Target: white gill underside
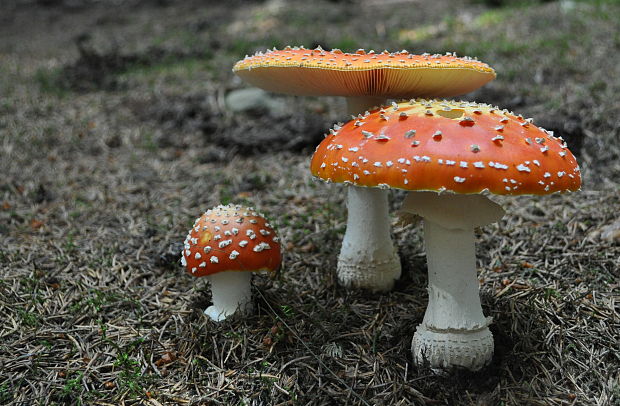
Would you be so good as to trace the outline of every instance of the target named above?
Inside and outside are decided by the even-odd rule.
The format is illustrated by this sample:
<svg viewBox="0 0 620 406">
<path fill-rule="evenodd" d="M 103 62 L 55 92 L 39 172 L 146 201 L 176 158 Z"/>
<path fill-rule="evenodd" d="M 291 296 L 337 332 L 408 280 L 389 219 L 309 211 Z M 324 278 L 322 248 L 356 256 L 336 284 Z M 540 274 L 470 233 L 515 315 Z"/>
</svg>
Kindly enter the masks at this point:
<svg viewBox="0 0 620 406">
<path fill-rule="evenodd" d="M 213 305 L 209 307 L 203 312 L 214 321 L 221 321 L 238 311 L 244 314 L 248 313 L 252 310 L 251 291 L 251 282 L 252 273 L 245 271 L 229 271 L 227 272 L 221 272 L 207 276 L 211 284 L 212 298 Z"/>
</svg>

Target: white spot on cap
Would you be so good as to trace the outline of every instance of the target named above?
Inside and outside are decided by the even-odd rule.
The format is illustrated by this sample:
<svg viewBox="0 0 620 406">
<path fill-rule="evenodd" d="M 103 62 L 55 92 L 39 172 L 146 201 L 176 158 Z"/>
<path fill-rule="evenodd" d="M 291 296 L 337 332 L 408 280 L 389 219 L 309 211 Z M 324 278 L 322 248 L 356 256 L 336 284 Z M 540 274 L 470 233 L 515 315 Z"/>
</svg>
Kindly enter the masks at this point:
<svg viewBox="0 0 620 406">
<path fill-rule="evenodd" d="M 248 245 L 246 244 L 250 243 L 246 240 L 243 240 L 239 242 L 239 246 L 243 248 L 244 247 Z"/>
<path fill-rule="evenodd" d="M 219 261 L 217 257 L 215 256 L 211 256 L 210 258 L 210 262 L 213 263 L 218 263 Z"/>
<path fill-rule="evenodd" d="M 230 253 L 229 258 L 232 260 L 236 259 L 238 257 L 239 253 L 238 251 L 234 250 Z"/>
<path fill-rule="evenodd" d="M 483 162 L 479 161 L 473 163 L 473 166 L 477 168 L 485 168 L 485 166 Z"/>
<path fill-rule="evenodd" d="M 201 258 L 202 257 L 200 253 L 196 252 L 194 256 L 195 259 L 197 260 Z"/>
<path fill-rule="evenodd" d="M 264 242 L 262 242 L 258 244 L 253 248 L 254 253 L 255 252 L 260 252 L 264 250 L 268 250 L 271 248 L 269 244 Z"/>
<path fill-rule="evenodd" d="M 530 168 L 522 164 L 520 164 L 517 166 L 517 170 L 523 172 L 531 172 Z"/>
<path fill-rule="evenodd" d="M 466 178 L 463 178 L 461 177 L 456 176 L 453 178 L 455 182 L 460 183 L 461 183 L 465 182 Z"/>
<path fill-rule="evenodd" d="M 232 243 L 232 239 L 228 239 L 228 240 L 221 241 L 218 246 L 220 247 L 218 248 L 224 248 Z"/>
<path fill-rule="evenodd" d="M 374 136 L 374 134 L 372 132 L 363 130 L 361 131 L 363 136 L 367 138 L 370 138 Z"/>
</svg>

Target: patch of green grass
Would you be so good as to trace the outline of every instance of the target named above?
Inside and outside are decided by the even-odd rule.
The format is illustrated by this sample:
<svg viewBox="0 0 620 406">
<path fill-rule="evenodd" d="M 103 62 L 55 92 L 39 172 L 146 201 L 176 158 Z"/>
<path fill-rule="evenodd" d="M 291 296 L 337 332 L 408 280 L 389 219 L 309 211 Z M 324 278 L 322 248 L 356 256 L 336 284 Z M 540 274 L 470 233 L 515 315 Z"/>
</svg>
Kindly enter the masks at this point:
<svg viewBox="0 0 620 406">
<path fill-rule="evenodd" d="M 129 346 L 122 351 L 120 351 L 114 363 L 113 362 L 114 367 L 121 369 L 117 381 L 119 386 L 129 391 L 130 394 L 134 397 L 142 396 L 145 392 L 145 388 L 152 379 L 152 377 L 143 374 L 141 370 L 140 363 L 135 359 L 131 357 L 130 353 L 140 344 L 145 340 L 141 339 L 138 339 L 129 344 Z"/>
<path fill-rule="evenodd" d="M 60 77 L 62 72 L 60 68 L 54 68 L 50 69 L 46 68 L 40 68 L 35 72 L 34 79 L 37 84 L 38 84 L 41 91 L 47 94 L 62 98 L 68 94 L 67 90 L 61 85 Z"/>
<path fill-rule="evenodd" d="M 553 297 L 558 299 L 562 297 L 561 293 L 557 290 L 552 288 L 546 288 L 544 291 L 544 297 L 546 301 L 548 301 Z"/>
<path fill-rule="evenodd" d="M 341 49 L 342 51 L 347 52 L 355 52 L 357 49 L 362 48 L 359 43 L 359 42 L 348 36 L 345 36 L 340 38 L 332 44 L 331 45 L 335 48 Z"/>
<path fill-rule="evenodd" d="M 491 9 L 484 12 L 477 17 L 473 21 L 473 26 L 477 27 L 484 28 L 500 24 L 512 17 L 513 10 L 508 8 L 501 8 L 499 9 Z"/>
<path fill-rule="evenodd" d="M 504 34 L 494 38 L 481 40 L 477 39 L 455 41 L 451 39 L 444 41 L 442 45 L 444 49 L 457 52 L 460 55 L 472 55 L 484 59 L 493 54 L 497 54 L 503 57 L 508 57 L 518 55 L 525 53 L 532 47 L 531 43 L 512 40 Z"/>
<path fill-rule="evenodd" d="M 76 404 L 81 405 L 80 395 L 82 388 L 83 372 L 78 371 L 73 378 L 67 379 L 64 385 L 61 390 L 61 397 L 66 400 L 71 400 L 77 402 Z"/>
<path fill-rule="evenodd" d="M 280 309 L 284 315 L 285 316 L 288 318 L 294 316 L 294 311 L 292 307 L 288 305 L 282 305 L 281 304 Z"/>
<path fill-rule="evenodd" d="M 0 387 L 0 404 L 9 404 L 14 398 L 13 394 L 6 383 L 3 383 Z"/>
<path fill-rule="evenodd" d="M 76 302 L 68 309 L 72 313 L 76 313 L 90 312 L 93 314 L 97 314 L 103 311 L 110 306 L 121 307 L 127 307 L 137 312 L 139 317 L 141 313 L 141 305 L 138 301 L 124 295 L 125 294 L 109 291 L 103 291 L 96 289 L 90 289 L 87 295 Z"/>
</svg>

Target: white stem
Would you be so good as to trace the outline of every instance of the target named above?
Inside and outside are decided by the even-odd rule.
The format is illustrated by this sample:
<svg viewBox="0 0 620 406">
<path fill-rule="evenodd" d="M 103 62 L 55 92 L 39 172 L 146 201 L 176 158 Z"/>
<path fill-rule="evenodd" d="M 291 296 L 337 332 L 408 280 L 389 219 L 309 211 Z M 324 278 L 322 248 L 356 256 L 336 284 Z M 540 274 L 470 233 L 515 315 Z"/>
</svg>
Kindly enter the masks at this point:
<svg viewBox="0 0 620 406">
<path fill-rule="evenodd" d="M 349 186 L 347 202 L 348 212 L 347 227 L 338 261 L 337 271 L 339 280 L 343 285 L 369 289 L 376 291 L 386 291 L 392 288 L 395 280 L 399 278 L 401 273 L 401 265 L 391 240 L 388 211 L 388 200 L 387 191 L 373 188 Z"/>
<path fill-rule="evenodd" d="M 369 289 L 375 291 L 388 291 L 392 289 L 395 280 L 399 278 L 401 273 L 400 261 L 394 249 L 390 234 L 388 208 L 388 194 L 386 190 L 373 189 L 351 186 L 348 190 L 347 204 L 348 210 L 347 229 L 344 237 L 337 268 L 338 278 L 343 286 Z M 385 104 L 386 99 L 381 97 L 367 96 L 347 97 L 347 112 L 352 115 L 362 114 L 373 107 Z"/>
<path fill-rule="evenodd" d="M 475 238 L 473 226 L 464 228 L 448 229 L 429 219 L 425 219 L 424 228 L 429 280 L 429 303 L 422 323 L 417 329 L 412 342 L 412 350 L 416 363 L 421 364 L 429 363 L 433 369 L 449 369 L 456 366 L 474 370 L 478 370 L 490 362 L 493 354 L 493 339 L 488 327 L 490 320 L 484 317 L 480 302 L 478 280 L 476 275 Z"/>
<path fill-rule="evenodd" d="M 252 308 L 251 295 L 251 282 L 252 273 L 245 271 L 227 271 L 210 275 L 206 278 L 211 282 L 212 299 L 213 305 L 208 307 L 204 313 L 215 321 L 221 321 L 238 311 L 245 313 L 250 312 Z"/>
</svg>

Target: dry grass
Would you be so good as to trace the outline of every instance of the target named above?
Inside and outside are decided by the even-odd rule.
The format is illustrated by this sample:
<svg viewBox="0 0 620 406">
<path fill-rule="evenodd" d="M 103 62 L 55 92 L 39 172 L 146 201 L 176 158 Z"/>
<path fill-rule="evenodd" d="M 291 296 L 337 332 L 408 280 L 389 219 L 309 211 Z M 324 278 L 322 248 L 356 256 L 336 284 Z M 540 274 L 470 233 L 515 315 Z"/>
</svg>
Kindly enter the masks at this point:
<svg viewBox="0 0 620 406">
<path fill-rule="evenodd" d="M 616 221 L 620 212 L 620 127 L 617 120 L 619 84 L 602 78 L 618 77 L 618 56 L 606 49 L 620 46 L 618 21 L 605 17 L 619 14 L 612 1 L 566 14 L 558 21 L 567 34 L 548 23 L 558 17 L 559 3 L 536 5 L 522 11 L 538 21 L 491 24 L 504 11 L 475 5 L 469 15 L 449 8 L 447 2 L 437 1 L 417 11 L 405 1 L 402 10 L 388 11 L 369 2 L 361 3 L 359 18 L 376 13 L 392 25 L 371 28 L 356 18 L 340 31 L 317 30 L 314 14 L 324 10 L 328 23 L 337 24 L 342 4 L 318 3 L 317 11 L 258 3 L 226 13 L 215 3 L 199 10 L 193 5 L 129 7 L 126 15 L 100 6 L 63 15 L 55 8 L 15 9 L 4 15 L 0 44 L 0 249 L 0 404 L 301 405 L 471 405 L 620 405 L 620 244 L 596 239 L 596 231 Z M 500 73 L 491 89 L 478 94 L 480 101 L 512 102 L 508 94 L 524 98 L 514 110 L 567 117 L 576 113 L 584 136 L 580 160 L 586 183 L 582 192 L 564 196 L 497 198 L 509 213 L 501 223 L 487 227 L 479 234 L 478 252 L 483 308 L 493 319 L 496 352 L 491 366 L 476 374 L 458 371 L 441 377 L 412 364 L 408 346 L 427 304 L 425 262 L 419 225 L 393 228 L 405 276 L 388 295 L 348 292 L 335 284 L 335 261 L 344 229 L 343 187 L 313 182 L 307 169 L 310 151 L 250 155 L 238 145 L 225 146 L 226 123 L 237 124 L 222 105 L 225 91 L 239 86 L 228 69 L 245 49 L 281 41 L 311 44 L 313 31 L 318 42 L 346 43 L 355 34 L 375 47 L 441 48 L 447 44 L 473 47 L 483 31 L 489 40 L 480 50 Z M 207 283 L 184 274 L 178 263 L 179 246 L 193 220 L 208 207 L 230 201 L 255 205 L 276 223 L 285 245 L 285 266 L 274 278 L 254 278 L 255 315 L 215 324 L 201 314 L 210 301 Z M 98 52 L 142 55 L 141 63 L 107 73 L 115 86 L 77 93 L 54 80 L 76 66 L 72 37 L 87 30 Z M 570 47 L 557 50 L 566 60 L 557 64 L 514 41 L 511 35 L 529 30 L 530 39 L 566 37 Z M 310 112 L 328 123 L 343 118 L 322 100 L 294 101 L 295 110 L 280 120 L 297 121 L 300 114 Z M 156 46 L 164 52 L 179 47 L 186 60 L 158 65 L 139 52 Z M 598 68 L 589 76 L 575 56 L 586 50 Z M 291 24 L 276 35 L 269 27 L 276 16 L 289 15 Z M 440 29 L 430 34 L 397 34 L 432 22 Z M 248 131 L 248 136 L 267 132 L 261 117 L 246 116 L 262 126 Z M 219 42 L 205 58 L 200 38 Z M 502 80 L 512 61 L 529 61 Z M 106 48 L 105 39 L 120 37 L 118 49 Z M 462 24 L 485 14 L 485 25 Z M 391 201 L 395 212 L 403 193 L 395 192 Z M 539 70 L 549 79 L 538 83 L 533 76 Z M 21 28 L 29 18 L 35 21 L 26 33 Z M 580 91 L 587 96 L 578 100 L 573 93 Z"/>
</svg>

